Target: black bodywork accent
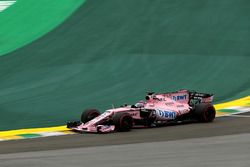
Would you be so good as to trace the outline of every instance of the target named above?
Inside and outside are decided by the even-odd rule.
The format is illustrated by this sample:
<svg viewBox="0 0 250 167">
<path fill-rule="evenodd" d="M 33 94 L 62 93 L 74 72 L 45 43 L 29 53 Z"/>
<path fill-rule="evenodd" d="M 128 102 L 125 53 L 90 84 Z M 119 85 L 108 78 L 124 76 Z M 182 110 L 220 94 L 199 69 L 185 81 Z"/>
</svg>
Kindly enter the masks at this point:
<svg viewBox="0 0 250 167">
<path fill-rule="evenodd" d="M 213 94 L 204 93 L 200 93 L 195 91 L 189 91 L 189 105 L 193 107 L 194 106 L 197 104 L 200 104 L 202 99 L 204 98 L 208 98 L 213 96 Z"/>
<path fill-rule="evenodd" d="M 80 121 L 70 121 L 72 122 L 67 122 L 67 128 L 71 128 L 76 127 L 82 124 L 81 123 Z"/>
</svg>

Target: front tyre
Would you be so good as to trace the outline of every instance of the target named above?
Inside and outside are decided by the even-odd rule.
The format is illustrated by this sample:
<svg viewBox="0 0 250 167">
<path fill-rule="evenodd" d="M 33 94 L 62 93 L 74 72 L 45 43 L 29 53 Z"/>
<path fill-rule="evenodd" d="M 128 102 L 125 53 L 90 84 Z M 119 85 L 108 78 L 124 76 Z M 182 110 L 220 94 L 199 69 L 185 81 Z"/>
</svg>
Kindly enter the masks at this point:
<svg viewBox="0 0 250 167">
<path fill-rule="evenodd" d="M 113 118 L 113 122 L 115 126 L 115 130 L 121 132 L 129 131 L 132 128 L 133 124 L 133 119 L 130 114 L 126 113 L 116 113 Z"/>
<path fill-rule="evenodd" d="M 101 114 L 100 113 L 97 109 L 87 109 L 82 113 L 81 118 L 81 122 L 84 123 L 88 122 Z"/>
<path fill-rule="evenodd" d="M 216 111 L 213 105 L 208 103 L 200 103 L 195 106 L 194 113 L 195 119 L 199 121 L 200 122 L 211 122 L 215 119 Z"/>
</svg>

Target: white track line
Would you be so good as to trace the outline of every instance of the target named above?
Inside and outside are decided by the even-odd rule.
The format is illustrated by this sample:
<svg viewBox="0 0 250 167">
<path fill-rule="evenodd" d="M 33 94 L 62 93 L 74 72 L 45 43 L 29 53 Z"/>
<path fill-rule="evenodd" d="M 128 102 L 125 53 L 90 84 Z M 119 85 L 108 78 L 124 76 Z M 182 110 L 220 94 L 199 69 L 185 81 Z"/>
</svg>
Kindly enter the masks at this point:
<svg viewBox="0 0 250 167">
<path fill-rule="evenodd" d="M 42 135 L 42 137 L 55 136 L 67 135 L 65 133 L 61 132 L 43 132 L 39 133 L 36 133 Z"/>
<path fill-rule="evenodd" d="M 243 112 L 250 112 L 250 107 L 234 106 L 236 107 L 230 107 L 225 109 L 230 109 L 237 110 Z"/>
<path fill-rule="evenodd" d="M 0 1 L 0 12 L 4 11 L 6 9 L 15 3 L 17 1 Z"/>
<path fill-rule="evenodd" d="M 235 117 L 246 118 L 250 118 L 250 115 L 227 115 L 230 117 Z"/>
<path fill-rule="evenodd" d="M 248 118 L 250 118 L 250 115 L 238 115 L 241 114 L 245 113 L 250 112 L 250 107 L 235 106 L 233 107 L 225 108 L 228 109 L 238 110 L 238 112 L 231 114 L 226 115 L 226 116 L 233 117 Z"/>
<path fill-rule="evenodd" d="M 223 116 L 236 117 L 244 117 L 248 118 L 249 117 L 250 119 L 250 114 L 249 116 L 247 115 L 239 115 L 237 114 L 241 114 L 245 113 L 250 112 L 250 107 L 246 106 L 248 107 L 237 106 L 233 106 L 233 107 L 224 108 L 227 109 L 237 110 L 239 112 L 229 113 L 225 115 L 221 115 Z"/>
</svg>

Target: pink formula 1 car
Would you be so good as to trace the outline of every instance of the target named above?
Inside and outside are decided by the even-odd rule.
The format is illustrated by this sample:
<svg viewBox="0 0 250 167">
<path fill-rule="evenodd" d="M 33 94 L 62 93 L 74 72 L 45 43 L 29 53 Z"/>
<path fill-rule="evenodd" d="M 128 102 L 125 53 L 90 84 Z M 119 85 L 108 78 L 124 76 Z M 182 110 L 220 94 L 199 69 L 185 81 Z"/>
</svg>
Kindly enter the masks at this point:
<svg viewBox="0 0 250 167">
<path fill-rule="evenodd" d="M 115 108 L 107 110 L 101 114 L 98 110 L 94 109 L 88 109 L 83 112 L 81 116 L 81 121 L 69 122 L 67 123 L 67 127 L 75 131 L 80 132 L 85 132 L 104 133 L 116 131 L 128 131 L 132 128 L 147 127 L 152 127 L 165 125 L 172 122 L 180 122 L 188 120 L 196 121 L 201 122 L 212 122 L 215 118 L 216 112 L 214 107 L 211 103 L 213 99 L 213 95 L 205 93 L 198 93 L 193 91 L 183 90 L 179 90 L 181 91 L 166 93 L 148 93 L 145 101 L 140 101 L 134 105 L 124 105 L 119 108 Z"/>
</svg>

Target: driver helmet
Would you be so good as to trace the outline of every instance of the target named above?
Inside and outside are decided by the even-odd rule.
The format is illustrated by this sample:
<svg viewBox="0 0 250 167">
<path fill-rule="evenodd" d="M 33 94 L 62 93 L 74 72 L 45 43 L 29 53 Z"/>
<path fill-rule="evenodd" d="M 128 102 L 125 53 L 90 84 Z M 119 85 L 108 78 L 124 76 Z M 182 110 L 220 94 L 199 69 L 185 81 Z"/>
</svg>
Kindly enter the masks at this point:
<svg viewBox="0 0 250 167">
<path fill-rule="evenodd" d="M 144 107 L 145 103 L 143 100 L 140 100 L 139 102 L 134 105 L 139 108 Z"/>
</svg>

